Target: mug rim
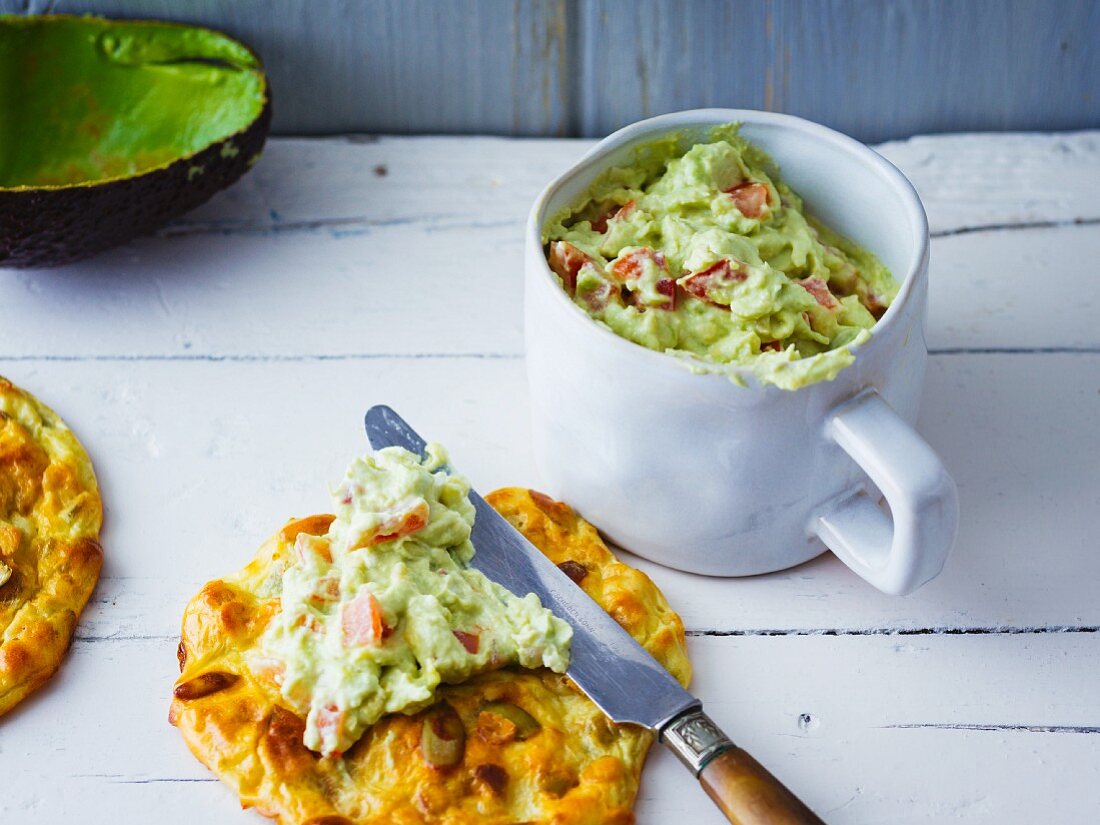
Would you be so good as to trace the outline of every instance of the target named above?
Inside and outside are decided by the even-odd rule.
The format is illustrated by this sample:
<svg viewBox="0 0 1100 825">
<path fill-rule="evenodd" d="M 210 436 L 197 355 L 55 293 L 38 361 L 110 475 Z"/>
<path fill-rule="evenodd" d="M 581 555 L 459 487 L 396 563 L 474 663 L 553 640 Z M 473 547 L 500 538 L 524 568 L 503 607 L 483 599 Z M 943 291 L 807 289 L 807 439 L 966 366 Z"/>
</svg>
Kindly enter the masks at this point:
<svg viewBox="0 0 1100 825">
<path fill-rule="evenodd" d="M 567 315 L 608 342 L 608 346 L 617 347 L 623 356 L 649 360 L 647 367 L 658 370 L 658 364 L 674 367 L 679 373 L 695 378 L 712 377 L 728 382 L 734 375 L 744 383 L 743 389 L 769 391 L 777 388 L 761 382 L 747 365 L 724 365 L 721 372 L 708 371 L 701 375 L 690 368 L 694 362 L 710 363 L 696 356 L 677 357 L 634 343 L 600 324 L 581 309 L 562 288 L 542 251 L 542 229 L 549 201 L 567 184 L 587 173 L 599 174 L 608 154 L 641 137 L 653 137 L 693 127 L 738 123 L 762 124 L 805 134 L 850 156 L 884 179 L 896 192 L 917 238 L 896 298 L 874 326 L 869 341 L 848 347 L 856 362 L 889 336 L 879 334 L 892 327 L 916 291 L 917 281 L 926 270 L 930 240 L 926 212 L 913 184 L 895 165 L 869 147 L 851 137 L 825 126 L 793 115 L 745 109 L 705 108 L 668 113 L 635 122 L 617 130 L 598 142 L 575 163 L 545 186 L 536 199 L 529 214 L 526 232 L 529 250 L 537 250 L 540 270 L 536 276 L 546 279 L 557 295 L 553 300 L 568 308 Z M 818 382 L 798 389 L 817 387 Z"/>
</svg>

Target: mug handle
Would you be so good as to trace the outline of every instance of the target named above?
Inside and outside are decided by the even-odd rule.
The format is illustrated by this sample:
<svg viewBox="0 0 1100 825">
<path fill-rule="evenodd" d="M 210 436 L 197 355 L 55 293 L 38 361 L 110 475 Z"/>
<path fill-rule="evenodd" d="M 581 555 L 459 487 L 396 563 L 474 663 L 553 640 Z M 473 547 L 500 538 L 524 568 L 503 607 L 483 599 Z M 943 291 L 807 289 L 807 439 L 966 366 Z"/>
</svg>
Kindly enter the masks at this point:
<svg viewBox="0 0 1100 825">
<path fill-rule="evenodd" d="M 835 501 L 813 521 L 812 531 L 856 573 L 885 593 L 906 595 L 933 578 L 942 570 L 955 538 L 958 519 L 958 497 L 956 485 L 931 447 L 905 422 L 875 390 L 868 388 L 833 410 L 826 422 L 826 436 L 840 446 L 861 468 L 883 494 L 890 509 L 893 522 L 864 487 Z"/>
</svg>

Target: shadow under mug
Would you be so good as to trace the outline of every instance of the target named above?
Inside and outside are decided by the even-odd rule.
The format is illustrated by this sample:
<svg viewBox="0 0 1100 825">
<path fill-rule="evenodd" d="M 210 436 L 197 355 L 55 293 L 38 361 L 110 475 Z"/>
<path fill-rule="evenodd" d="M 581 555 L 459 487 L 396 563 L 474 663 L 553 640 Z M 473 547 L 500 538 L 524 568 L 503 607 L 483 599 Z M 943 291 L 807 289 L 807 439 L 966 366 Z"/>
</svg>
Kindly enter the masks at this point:
<svg viewBox="0 0 1100 825">
<path fill-rule="evenodd" d="M 958 514 L 957 489 L 938 457 L 914 429 L 927 356 L 923 327 L 927 307 L 928 229 L 923 206 L 908 180 L 880 155 L 842 134 L 792 116 L 744 110 L 711 109 L 677 113 L 639 122 L 608 137 L 542 192 L 532 209 L 526 230 L 525 330 L 536 461 L 552 492 L 575 507 L 614 543 L 661 564 L 703 574 L 734 576 L 766 573 L 800 564 L 829 548 L 869 583 L 887 593 L 908 593 L 939 574 L 954 542 Z M 711 126 L 740 121 L 743 136 L 772 154 L 788 184 L 804 198 L 807 209 L 836 230 L 875 252 L 901 281 L 900 292 L 854 359 L 835 379 L 791 391 L 760 384 L 748 373 L 745 388 L 720 375 L 691 373 L 680 360 L 633 344 L 594 322 L 564 293 L 546 262 L 540 231 L 549 216 L 573 202 L 606 167 L 630 165 L 635 148 L 671 131 L 689 142 L 705 140 Z"/>
</svg>

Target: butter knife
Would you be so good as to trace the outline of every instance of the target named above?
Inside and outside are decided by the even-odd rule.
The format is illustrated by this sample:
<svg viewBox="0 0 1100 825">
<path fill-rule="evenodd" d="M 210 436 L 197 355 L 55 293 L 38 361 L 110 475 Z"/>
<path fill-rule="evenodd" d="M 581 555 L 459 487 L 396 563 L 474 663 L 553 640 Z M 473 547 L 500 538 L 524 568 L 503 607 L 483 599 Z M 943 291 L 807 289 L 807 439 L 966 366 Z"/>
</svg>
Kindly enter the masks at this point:
<svg viewBox="0 0 1100 825">
<path fill-rule="evenodd" d="M 660 741 L 685 764 L 729 821 L 741 825 L 822 825 L 822 821 L 749 754 L 735 745 L 702 710 L 701 702 L 687 691 L 646 651 L 601 608 L 474 491 L 469 495 L 477 513 L 471 536 L 476 552 L 471 565 L 518 596 L 535 592 L 547 608 L 572 625 L 571 661 L 566 675 L 615 723 L 640 725 L 656 733 Z M 423 457 L 427 442 L 388 406 L 378 405 L 366 412 L 365 427 L 373 449 L 397 445 Z"/>
</svg>

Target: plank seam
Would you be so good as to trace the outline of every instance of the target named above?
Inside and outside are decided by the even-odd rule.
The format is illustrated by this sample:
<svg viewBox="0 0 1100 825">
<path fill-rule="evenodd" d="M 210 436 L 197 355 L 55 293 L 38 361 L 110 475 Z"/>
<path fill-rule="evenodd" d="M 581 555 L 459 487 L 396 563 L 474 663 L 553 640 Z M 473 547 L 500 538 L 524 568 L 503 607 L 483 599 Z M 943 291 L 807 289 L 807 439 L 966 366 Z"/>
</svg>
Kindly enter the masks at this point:
<svg viewBox="0 0 1100 825">
<path fill-rule="evenodd" d="M 124 774 L 92 773 L 88 774 L 83 773 L 79 774 L 72 774 L 69 778 L 78 779 L 100 779 L 107 780 L 114 784 L 145 784 L 168 783 L 199 783 L 218 782 L 219 780 L 213 777 L 156 777 L 127 779 Z"/>
<path fill-rule="evenodd" d="M 1009 223 L 981 224 L 970 226 L 964 226 L 946 230 L 941 230 L 930 232 L 930 238 L 943 238 L 976 233 L 1036 229 L 1053 229 L 1100 225 L 1100 217 L 1084 217 L 1072 219 L 1045 221 L 1029 221 Z"/>
<path fill-rule="evenodd" d="M 996 732 L 1064 733 L 1079 734 L 1100 734 L 1100 726 L 1055 725 L 989 724 L 944 723 L 904 723 L 880 726 L 880 729 L 901 729 L 905 730 L 918 729 Z"/>
<path fill-rule="evenodd" d="M 392 360 L 516 360 L 524 358 L 523 353 L 473 353 L 469 352 L 441 353 L 323 353 L 284 355 L 280 354 L 158 354 L 134 355 L 112 354 L 90 355 L 0 355 L 0 361 L 21 362 L 133 362 L 149 361 L 220 362 L 254 362 L 258 363 L 281 362 Z"/>
<path fill-rule="evenodd" d="M 703 629 L 688 629 L 685 634 L 689 637 L 768 637 L 791 636 L 913 636 L 936 635 L 1037 635 L 1060 634 L 1087 634 L 1100 633 L 1100 625 L 1054 625 L 1050 626 L 1008 626 L 893 628 L 888 627 L 852 628 L 737 629 L 733 630 Z M 175 634 L 129 634 L 114 633 L 101 635 L 91 634 L 74 634 L 74 641 L 84 643 L 124 641 L 148 641 L 175 642 L 179 637 Z"/>
<path fill-rule="evenodd" d="M 175 642 L 179 640 L 179 634 L 162 635 L 154 634 L 126 634 L 117 633 L 104 635 L 84 634 L 74 634 L 73 638 L 74 642 L 91 643 L 121 641 L 150 641 Z"/>
<path fill-rule="evenodd" d="M 90 355 L 66 354 L 39 354 L 21 355 L 0 353 L 0 361 L 16 363 L 31 362 L 165 362 L 289 363 L 323 361 L 415 360 L 520 360 L 525 357 L 523 352 L 458 352 L 450 353 L 436 352 L 386 353 L 375 353 L 236 354 L 170 353 L 155 353 L 140 355 L 108 354 Z M 1057 346 L 1053 347 L 978 347 L 932 348 L 927 351 L 933 356 L 991 355 L 1100 355 L 1100 347 L 1080 346 Z"/>
<path fill-rule="evenodd" d="M 440 215 L 404 218 L 376 219 L 360 216 L 324 218 L 282 222 L 278 221 L 266 222 L 239 221 L 230 219 L 199 222 L 179 222 L 168 225 L 155 233 L 155 237 L 170 238 L 209 235 L 272 235 L 317 232 L 325 229 L 346 230 L 385 228 L 400 226 L 417 226 L 426 231 L 455 230 L 497 229 L 522 225 L 524 217 L 491 221 L 458 220 L 460 215 Z"/>
<path fill-rule="evenodd" d="M 215 778 L 149 778 L 151 779 L 133 780 L 127 780 L 123 779 L 111 780 L 111 784 L 136 785 L 172 783 L 217 783 L 219 780 Z"/>
<path fill-rule="evenodd" d="M 292 221 L 246 221 L 231 219 L 172 223 L 156 232 L 155 237 L 170 238 L 209 235 L 274 235 L 316 232 L 327 229 L 344 230 L 418 226 L 427 231 L 493 229 L 518 226 L 523 223 L 524 217 L 486 221 L 457 220 L 460 215 L 437 215 L 383 219 L 376 219 L 365 216 L 340 216 Z M 1083 217 L 1063 220 L 981 224 L 934 231 L 930 233 L 930 238 L 937 239 L 979 233 L 1037 229 L 1058 229 L 1100 225 L 1100 217 Z"/>
<path fill-rule="evenodd" d="M 899 628 L 884 627 L 864 628 L 743 629 L 733 630 L 686 630 L 688 637 L 739 637 L 762 636 L 883 636 L 962 635 L 1026 635 L 1100 633 L 1100 625 L 1054 625 L 1049 626 L 998 626 Z"/>
<path fill-rule="evenodd" d="M 1076 354 L 1100 354 L 1100 347 L 1076 346 L 1054 346 L 1052 347 L 968 347 L 946 348 L 932 348 L 928 350 L 929 355 L 941 356 L 964 355 L 979 355 L 1000 354 L 1023 355 Z"/>
</svg>

